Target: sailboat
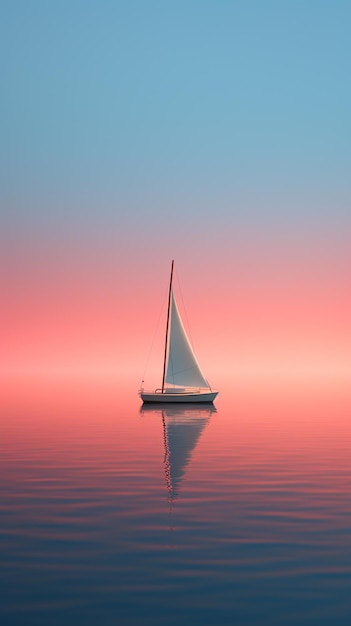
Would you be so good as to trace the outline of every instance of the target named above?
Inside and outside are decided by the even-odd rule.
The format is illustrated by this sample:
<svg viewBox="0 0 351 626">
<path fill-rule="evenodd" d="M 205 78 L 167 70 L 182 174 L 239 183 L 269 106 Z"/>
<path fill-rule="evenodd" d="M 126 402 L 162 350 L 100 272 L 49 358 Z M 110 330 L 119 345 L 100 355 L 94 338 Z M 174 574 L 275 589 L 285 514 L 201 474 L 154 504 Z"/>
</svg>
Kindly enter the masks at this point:
<svg viewBox="0 0 351 626">
<path fill-rule="evenodd" d="M 211 403 L 217 395 L 218 391 L 213 391 L 201 370 L 185 330 L 177 305 L 173 289 L 173 277 L 174 263 L 172 259 L 168 299 L 167 317 L 163 367 L 162 386 L 152 391 L 146 391 L 142 388 L 139 393 L 144 403 Z"/>
</svg>

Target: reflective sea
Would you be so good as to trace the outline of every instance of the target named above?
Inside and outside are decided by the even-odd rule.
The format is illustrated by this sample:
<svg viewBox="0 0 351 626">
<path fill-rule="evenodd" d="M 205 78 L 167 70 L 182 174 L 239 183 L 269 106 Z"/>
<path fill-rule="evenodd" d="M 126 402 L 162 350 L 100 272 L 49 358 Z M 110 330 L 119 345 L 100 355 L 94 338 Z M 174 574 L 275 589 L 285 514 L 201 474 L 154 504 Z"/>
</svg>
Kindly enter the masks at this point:
<svg viewBox="0 0 351 626">
<path fill-rule="evenodd" d="M 153 406 L 142 409 L 134 381 L 30 378 L 3 381 L 1 390 L 0 455 L 0 625 L 104 625 L 157 626 L 186 624 L 199 625 L 234 625 L 350 624 L 351 618 L 351 393 L 349 384 L 336 381 L 224 381 L 214 406 Z"/>
</svg>

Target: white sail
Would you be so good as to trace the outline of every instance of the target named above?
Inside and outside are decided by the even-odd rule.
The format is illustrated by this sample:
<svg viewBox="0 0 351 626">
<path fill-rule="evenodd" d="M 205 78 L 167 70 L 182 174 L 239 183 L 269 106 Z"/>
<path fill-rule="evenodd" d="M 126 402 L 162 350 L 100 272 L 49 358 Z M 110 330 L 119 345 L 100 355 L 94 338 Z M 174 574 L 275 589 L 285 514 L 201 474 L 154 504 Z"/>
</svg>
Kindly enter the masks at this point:
<svg viewBox="0 0 351 626">
<path fill-rule="evenodd" d="M 195 356 L 184 328 L 172 289 L 171 296 L 170 323 L 169 332 L 169 344 L 167 364 L 165 381 L 169 384 L 188 387 L 193 387 L 210 388 L 200 368 Z"/>
</svg>

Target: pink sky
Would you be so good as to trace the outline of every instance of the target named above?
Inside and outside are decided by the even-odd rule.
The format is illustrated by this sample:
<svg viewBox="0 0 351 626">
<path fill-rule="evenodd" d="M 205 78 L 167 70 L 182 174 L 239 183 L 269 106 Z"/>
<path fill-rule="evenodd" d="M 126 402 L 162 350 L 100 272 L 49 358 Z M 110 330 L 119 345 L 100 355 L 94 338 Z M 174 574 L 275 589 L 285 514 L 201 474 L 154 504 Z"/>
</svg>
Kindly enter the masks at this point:
<svg viewBox="0 0 351 626">
<path fill-rule="evenodd" d="M 351 293 L 350 289 L 351 267 L 346 235 L 341 233 L 332 240 L 326 233 L 304 238 L 297 234 L 273 235 L 244 234 L 231 241 L 230 234 L 204 234 L 198 239 L 174 237 L 169 251 L 162 238 L 159 247 L 151 246 L 139 236 L 132 247 L 129 238 L 121 245 L 122 238 L 105 237 L 96 240 L 86 237 L 78 241 L 52 237 L 27 240 L 21 247 L 5 250 L 5 306 L 2 311 L 5 357 L 2 366 L 6 371 L 48 372 L 126 373 L 139 382 L 142 377 L 167 290 L 171 257 L 175 257 L 177 272 L 175 286 L 181 308 L 183 298 L 195 350 L 207 377 L 219 387 L 222 377 L 260 375 L 348 376 L 351 369 Z M 150 367 L 160 371 L 162 355 L 158 343 L 163 341 L 164 316 L 161 319 L 155 349 L 151 354 Z"/>
</svg>

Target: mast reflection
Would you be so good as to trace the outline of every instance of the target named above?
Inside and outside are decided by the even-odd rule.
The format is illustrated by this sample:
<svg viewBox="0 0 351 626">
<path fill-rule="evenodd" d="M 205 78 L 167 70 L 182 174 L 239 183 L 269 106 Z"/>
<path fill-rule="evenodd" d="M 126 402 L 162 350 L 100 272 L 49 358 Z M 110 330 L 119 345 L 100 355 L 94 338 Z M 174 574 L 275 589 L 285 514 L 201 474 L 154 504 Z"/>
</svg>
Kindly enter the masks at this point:
<svg viewBox="0 0 351 626">
<path fill-rule="evenodd" d="M 213 404 L 203 404 L 199 406 L 192 404 L 171 405 L 149 404 L 144 404 L 139 411 L 143 414 L 152 414 L 160 416 L 163 428 L 164 450 L 164 465 L 165 479 L 168 492 L 168 499 L 172 503 L 178 495 L 181 484 L 186 470 L 201 434 L 209 421 L 212 414 L 217 411 Z"/>
</svg>

